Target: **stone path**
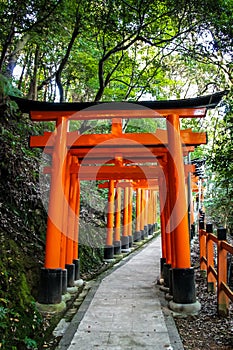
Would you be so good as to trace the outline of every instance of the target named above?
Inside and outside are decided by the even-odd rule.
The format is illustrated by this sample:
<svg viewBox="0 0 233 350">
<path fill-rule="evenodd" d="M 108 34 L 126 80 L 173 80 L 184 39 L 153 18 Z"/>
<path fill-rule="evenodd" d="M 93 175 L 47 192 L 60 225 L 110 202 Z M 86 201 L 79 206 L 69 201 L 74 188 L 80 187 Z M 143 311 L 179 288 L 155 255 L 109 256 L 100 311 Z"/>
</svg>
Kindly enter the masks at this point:
<svg viewBox="0 0 233 350">
<path fill-rule="evenodd" d="M 161 293 L 156 283 L 157 278 L 159 275 L 160 255 L 160 237 L 157 238 L 148 243 L 145 247 L 131 257 L 103 279 L 100 283 L 94 295 L 86 306 L 86 310 L 81 307 L 78 313 L 80 313 L 73 322 L 73 334 L 71 339 L 71 330 L 65 334 L 61 343 L 57 348 L 61 350 L 91 350 L 95 349 L 106 350 L 137 350 L 141 349 L 156 350 L 182 350 L 183 348 L 172 318 L 168 310 L 161 303 Z M 165 309 L 165 314 L 161 311 Z M 74 327 L 78 328 L 74 332 Z"/>
</svg>

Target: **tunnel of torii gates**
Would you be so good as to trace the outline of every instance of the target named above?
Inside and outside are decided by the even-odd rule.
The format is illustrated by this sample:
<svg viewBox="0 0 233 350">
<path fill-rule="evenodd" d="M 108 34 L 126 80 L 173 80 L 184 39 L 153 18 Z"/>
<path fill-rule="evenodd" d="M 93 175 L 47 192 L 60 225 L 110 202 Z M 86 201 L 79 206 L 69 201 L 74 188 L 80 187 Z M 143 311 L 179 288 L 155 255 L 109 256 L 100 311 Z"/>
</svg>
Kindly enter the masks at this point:
<svg viewBox="0 0 233 350">
<path fill-rule="evenodd" d="M 54 132 L 46 132 L 41 136 L 31 136 L 29 146 L 43 148 L 44 152 L 51 155 L 51 167 L 44 167 L 44 172 L 51 176 L 44 266 L 41 270 L 40 284 L 38 302 L 42 304 L 56 304 L 61 302 L 63 294 L 80 279 L 80 268 L 78 250 L 80 195 L 80 180 L 105 180 L 98 186 L 108 188 L 107 222 L 104 258 L 108 261 L 120 254 L 129 250 L 133 242 L 138 242 L 154 232 L 157 221 L 157 197 L 159 201 L 162 250 L 161 265 L 161 276 L 168 281 L 168 286 L 173 297 L 170 307 L 176 310 L 176 306 L 198 309 L 200 305 L 196 299 L 194 270 L 191 266 L 190 255 L 190 225 L 194 222 L 192 210 L 188 210 L 188 194 L 196 190 L 192 185 L 191 176 L 196 170 L 192 164 L 184 164 L 184 156 L 188 156 L 196 146 L 207 143 L 206 133 L 198 133 L 191 130 L 180 130 L 180 118 L 204 118 L 208 109 L 216 107 L 225 92 L 219 92 L 211 95 L 188 99 L 161 101 L 146 101 L 130 103 L 51 103 L 15 98 L 22 112 L 29 113 L 32 121 L 52 121 L 56 122 Z M 122 133 L 122 120 L 133 118 L 166 118 L 166 130 L 157 129 L 155 133 Z M 69 131 L 69 120 L 95 120 L 98 119 L 112 119 L 111 132 L 107 134 L 81 134 L 77 131 Z M 133 197 L 136 214 L 135 232 L 132 232 L 132 217 Z M 121 209 L 122 200 L 124 204 L 123 215 Z M 194 185 L 196 180 L 194 175 L 192 175 Z"/>
</svg>

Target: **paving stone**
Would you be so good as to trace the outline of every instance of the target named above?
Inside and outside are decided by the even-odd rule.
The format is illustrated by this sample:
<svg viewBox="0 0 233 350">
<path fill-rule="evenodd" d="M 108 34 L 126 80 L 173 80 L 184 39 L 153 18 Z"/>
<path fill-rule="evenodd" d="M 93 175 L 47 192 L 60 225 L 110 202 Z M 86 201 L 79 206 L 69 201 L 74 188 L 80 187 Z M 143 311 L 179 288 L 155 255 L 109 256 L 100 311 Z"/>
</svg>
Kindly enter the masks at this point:
<svg viewBox="0 0 233 350">
<path fill-rule="evenodd" d="M 159 276 L 160 262 L 160 237 L 150 242 L 139 252 L 135 252 L 133 257 L 125 261 L 102 280 L 81 321 L 77 323 L 77 329 L 68 347 L 58 347 L 58 349 L 79 350 L 91 350 L 95 349 L 104 350 L 173 350 L 172 344 L 157 292 L 158 287 L 155 282 Z M 179 350 L 184 349 L 180 346 Z"/>
</svg>

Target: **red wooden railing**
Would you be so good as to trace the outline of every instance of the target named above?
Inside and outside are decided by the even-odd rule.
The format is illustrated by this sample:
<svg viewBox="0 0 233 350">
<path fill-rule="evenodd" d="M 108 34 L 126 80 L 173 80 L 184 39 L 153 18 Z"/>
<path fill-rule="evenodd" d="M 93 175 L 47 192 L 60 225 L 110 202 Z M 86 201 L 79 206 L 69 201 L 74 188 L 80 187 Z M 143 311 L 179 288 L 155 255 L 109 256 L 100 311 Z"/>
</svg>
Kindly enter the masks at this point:
<svg viewBox="0 0 233 350">
<path fill-rule="evenodd" d="M 216 292 L 217 288 L 217 310 L 219 315 L 223 316 L 227 316 L 229 313 L 229 301 L 233 302 L 233 292 L 228 285 L 227 278 L 227 255 L 229 254 L 233 255 L 233 246 L 226 241 L 226 228 L 221 228 L 217 229 L 217 235 L 213 234 L 212 224 L 206 224 L 206 231 L 204 228 L 204 223 L 200 221 L 199 226 L 199 233 L 200 255 L 200 263 L 201 275 L 207 277 L 207 288 L 208 292 Z"/>
</svg>

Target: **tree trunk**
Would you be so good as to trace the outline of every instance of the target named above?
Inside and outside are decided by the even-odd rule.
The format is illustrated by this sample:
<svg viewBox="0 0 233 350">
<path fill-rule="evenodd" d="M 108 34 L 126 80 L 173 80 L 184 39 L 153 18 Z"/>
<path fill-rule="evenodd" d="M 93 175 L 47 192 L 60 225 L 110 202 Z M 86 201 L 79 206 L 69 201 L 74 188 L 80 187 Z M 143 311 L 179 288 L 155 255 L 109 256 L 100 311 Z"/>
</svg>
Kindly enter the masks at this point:
<svg viewBox="0 0 233 350">
<path fill-rule="evenodd" d="M 8 62 L 6 69 L 6 75 L 9 77 L 13 77 L 13 73 L 15 66 L 16 66 L 19 52 L 23 49 L 30 37 L 29 34 L 26 34 L 17 42 L 15 50 L 12 52 L 11 53 L 9 57 Z"/>
<path fill-rule="evenodd" d="M 39 46 L 37 45 L 36 47 L 34 59 L 33 75 L 31 80 L 30 85 L 28 96 L 28 99 L 35 100 L 37 100 L 37 74 L 38 70 L 39 54 Z"/>
</svg>

